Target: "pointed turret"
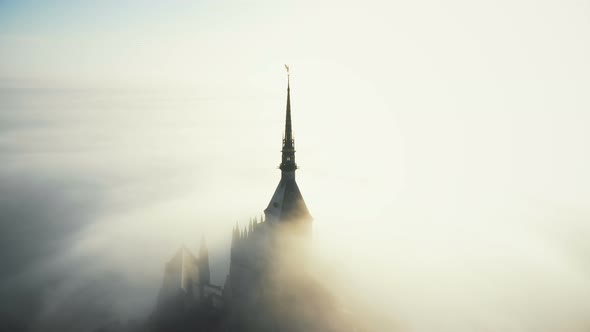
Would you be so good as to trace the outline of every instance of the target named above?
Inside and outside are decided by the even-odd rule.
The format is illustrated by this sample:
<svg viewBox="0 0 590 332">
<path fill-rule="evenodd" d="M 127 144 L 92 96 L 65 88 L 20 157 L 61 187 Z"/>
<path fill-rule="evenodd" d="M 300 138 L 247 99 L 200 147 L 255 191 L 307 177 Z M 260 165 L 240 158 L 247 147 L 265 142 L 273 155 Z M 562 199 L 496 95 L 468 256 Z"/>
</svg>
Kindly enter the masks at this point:
<svg viewBox="0 0 590 332">
<path fill-rule="evenodd" d="M 208 249 L 206 243 L 204 235 L 201 240 L 201 244 L 199 250 L 199 277 L 200 285 L 202 286 L 206 285 L 210 283 L 210 273 L 209 260 Z"/>
</svg>

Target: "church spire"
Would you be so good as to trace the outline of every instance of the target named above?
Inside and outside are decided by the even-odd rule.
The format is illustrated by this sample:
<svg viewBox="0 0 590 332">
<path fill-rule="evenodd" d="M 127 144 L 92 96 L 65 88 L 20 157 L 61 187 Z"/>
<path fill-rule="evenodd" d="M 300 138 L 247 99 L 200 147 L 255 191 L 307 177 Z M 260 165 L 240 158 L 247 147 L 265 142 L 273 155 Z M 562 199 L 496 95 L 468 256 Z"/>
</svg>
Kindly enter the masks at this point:
<svg viewBox="0 0 590 332">
<path fill-rule="evenodd" d="M 285 132 L 283 137 L 282 152 L 282 160 L 279 167 L 281 170 L 281 179 L 267 207 L 264 211 L 264 222 L 272 223 L 281 222 L 310 222 L 312 218 L 306 206 L 301 193 L 295 180 L 295 171 L 297 167 L 295 160 L 295 151 L 291 120 L 290 89 L 290 83 L 288 79 L 287 92 L 287 102 L 286 109 Z M 289 68 L 286 64 L 287 73 L 289 78 Z"/>
<path fill-rule="evenodd" d="M 292 131 L 291 115 L 290 94 L 290 76 L 289 67 L 285 65 L 287 72 L 288 77 L 287 98 L 286 114 L 285 127 L 285 131 L 283 139 L 282 154 L 282 161 L 279 168 L 284 172 L 294 172 L 297 168 L 295 161 L 295 156 L 294 141 Z"/>
</svg>

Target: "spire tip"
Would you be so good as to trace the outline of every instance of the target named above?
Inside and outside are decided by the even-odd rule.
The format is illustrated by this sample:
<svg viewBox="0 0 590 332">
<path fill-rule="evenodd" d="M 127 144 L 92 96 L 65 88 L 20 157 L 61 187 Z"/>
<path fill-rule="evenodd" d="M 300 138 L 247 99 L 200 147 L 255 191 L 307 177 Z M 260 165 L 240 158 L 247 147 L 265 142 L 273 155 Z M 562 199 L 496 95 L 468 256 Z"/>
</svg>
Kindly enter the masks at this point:
<svg viewBox="0 0 590 332">
<path fill-rule="evenodd" d="M 288 90 L 290 87 L 290 70 L 288 65 L 286 64 L 284 65 L 287 72 L 288 80 Z"/>
</svg>

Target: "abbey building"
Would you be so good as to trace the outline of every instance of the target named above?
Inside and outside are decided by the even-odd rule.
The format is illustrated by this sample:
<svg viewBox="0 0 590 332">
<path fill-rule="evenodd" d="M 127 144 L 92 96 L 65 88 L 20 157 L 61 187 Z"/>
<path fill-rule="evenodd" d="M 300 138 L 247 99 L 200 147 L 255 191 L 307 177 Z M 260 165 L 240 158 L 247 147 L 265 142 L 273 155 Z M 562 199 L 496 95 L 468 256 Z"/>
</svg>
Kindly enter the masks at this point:
<svg viewBox="0 0 590 332">
<path fill-rule="evenodd" d="M 281 178 L 260 220 L 254 218 L 244 227 L 234 226 L 232 236 L 229 272 L 223 286 L 211 285 L 207 246 L 203 241 L 197 257 L 184 247 L 180 248 L 174 257 L 166 264 L 165 273 L 154 318 L 158 330 L 177 331 L 270 331 L 274 332 L 299 331 L 343 331 L 342 321 L 336 318 L 337 309 L 330 301 L 330 296 L 320 285 L 307 275 L 308 253 L 307 246 L 311 239 L 312 227 L 312 218 L 296 181 L 297 164 L 295 158 L 295 143 L 292 132 L 290 83 L 288 81 L 284 137 L 282 141 L 282 154 L 280 166 Z"/>
</svg>

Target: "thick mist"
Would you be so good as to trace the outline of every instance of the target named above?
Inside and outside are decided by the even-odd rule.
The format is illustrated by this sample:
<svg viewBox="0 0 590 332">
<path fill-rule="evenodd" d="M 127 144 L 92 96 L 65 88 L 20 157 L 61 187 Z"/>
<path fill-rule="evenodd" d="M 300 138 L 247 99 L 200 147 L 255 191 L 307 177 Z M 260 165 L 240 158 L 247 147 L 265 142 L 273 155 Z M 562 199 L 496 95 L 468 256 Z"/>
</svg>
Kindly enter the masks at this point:
<svg viewBox="0 0 590 332">
<path fill-rule="evenodd" d="M 9 111 L 1 113 L 5 127 L 2 136 L 2 225 L 3 261 L 1 289 L 2 320 L 14 328 L 81 330 L 119 320 L 142 319 L 153 310 L 165 263 L 183 242 L 195 251 L 203 234 L 208 239 L 214 283 L 223 284 L 228 267 L 229 242 L 233 225 L 261 213 L 280 176 L 273 166 L 278 163 L 283 100 L 269 97 L 278 111 L 267 119 L 271 130 L 240 136 L 237 142 L 232 139 L 238 131 L 236 124 L 224 121 L 224 104 L 255 103 L 259 100 L 213 102 L 184 96 L 151 93 L 10 90 Z M 470 331 L 474 329 L 517 331 L 583 330 L 588 327 L 587 312 L 590 296 L 586 212 L 582 207 L 570 208 L 517 193 L 518 184 L 500 183 L 454 171 L 439 179 L 451 166 L 422 165 L 411 169 L 411 135 L 396 134 L 406 140 L 391 146 L 389 130 L 341 137 L 340 141 L 350 153 L 333 155 L 332 143 L 320 140 L 313 146 L 309 137 L 315 137 L 313 125 L 307 134 L 298 130 L 298 181 L 315 220 L 312 249 L 315 279 L 365 328 L 379 330 L 422 331 Z M 388 147 L 402 156 L 396 167 L 379 154 Z M 336 170 L 329 166 L 335 161 L 350 161 L 362 155 L 362 162 Z M 412 126 L 411 118 L 393 118 L 380 115 L 396 127 Z M 339 129 L 353 133 L 355 128 L 345 122 Z M 298 115 L 294 112 L 294 126 L 305 127 Z M 479 179 L 479 185 L 470 182 L 460 178 Z M 469 161 L 446 161 L 459 166 Z M 201 107 L 221 112 L 213 115 Z M 493 167 L 479 167 L 480 171 L 491 171 Z M 166 111 L 155 117 L 158 107 Z M 371 150 L 354 148 L 366 144 Z"/>
<path fill-rule="evenodd" d="M 291 68 L 291 97 L 298 169 L 297 181 L 314 220 L 313 242 L 314 280 L 327 289 L 359 325 L 376 331 L 536 331 L 587 331 L 590 327 L 590 212 L 589 97 L 590 57 L 588 4 L 575 1 L 516 1 L 480 3 L 461 1 L 440 2 L 286 3 L 206 2 L 147 6 L 141 2 L 88 4 L 57 2 L 42 4 L 7 2 L 0 3 L 0 325 L 7 331 L 83 331 L 115 321 L 140 320 L 153 310 L 166 263 L 183 243 L 195 251 L 203 235 L 208 241 L 213 283 L 222 284 L 226 278 L 232 227 L 262 213 L 279 179 L 279 163 L 286 94 L 285 61 Z"/>
</svg>

